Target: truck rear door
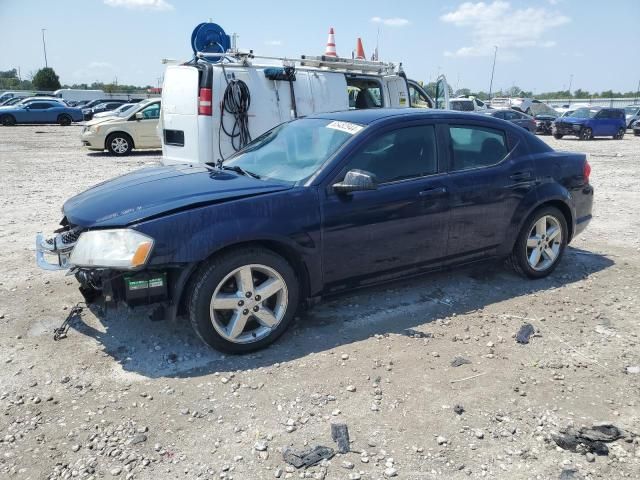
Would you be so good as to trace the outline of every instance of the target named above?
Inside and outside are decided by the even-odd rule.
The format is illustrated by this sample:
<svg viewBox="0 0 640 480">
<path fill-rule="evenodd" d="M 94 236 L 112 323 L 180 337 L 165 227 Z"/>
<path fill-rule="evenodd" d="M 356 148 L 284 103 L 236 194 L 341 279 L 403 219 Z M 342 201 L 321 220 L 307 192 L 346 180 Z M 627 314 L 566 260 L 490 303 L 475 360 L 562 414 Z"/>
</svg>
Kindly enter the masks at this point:
<svg viewBox="0 0 640 480">
<path fill-rule="evenodd" d="M 159 129 L 161 135 L 164 164 L 202 162 L 214 162 L 211 131 L 212 131 L 212 114 L 213 110 L 211 85 L 212 69 L 210 64 L 203 63 L 194 65 L 168 66 L 165 72 L 162 94 L 162 108 Z"/>
</svg>

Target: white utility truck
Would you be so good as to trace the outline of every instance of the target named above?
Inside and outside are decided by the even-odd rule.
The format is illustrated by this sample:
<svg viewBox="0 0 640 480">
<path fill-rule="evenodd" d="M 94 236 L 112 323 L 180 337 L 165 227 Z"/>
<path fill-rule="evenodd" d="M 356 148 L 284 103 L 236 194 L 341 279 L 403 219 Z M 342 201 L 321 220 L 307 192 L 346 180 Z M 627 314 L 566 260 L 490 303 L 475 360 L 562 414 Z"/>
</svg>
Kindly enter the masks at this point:
<svg viewBox="0 0 640 480">
<path fill-rule="evenodd" d="M 192 61 L 179 65 L 169 65 L 165 71 L 162 95 L 162 109 L 158 132 L 162 140 L 164 164 L 180 163 L 213 162 L 225 159 L 258 136 L 283 122 L 317 113 L 351 109 L 374 108 L 425 108 L 448 108 L 448 96 L 434 101 L 417 82 L 407 79 L 401 67 L 390 63 L 325 56 L 314 57 L 304 56 L 297 60 L 269 57 L 258 57 L 251 53 L 229 52 L 214 56 L 215 61 L 210 61 L 206 54 L 197 53 Z M 447 95 L 446 80 L 442 76 L 439 91 Z"/>
</svg>

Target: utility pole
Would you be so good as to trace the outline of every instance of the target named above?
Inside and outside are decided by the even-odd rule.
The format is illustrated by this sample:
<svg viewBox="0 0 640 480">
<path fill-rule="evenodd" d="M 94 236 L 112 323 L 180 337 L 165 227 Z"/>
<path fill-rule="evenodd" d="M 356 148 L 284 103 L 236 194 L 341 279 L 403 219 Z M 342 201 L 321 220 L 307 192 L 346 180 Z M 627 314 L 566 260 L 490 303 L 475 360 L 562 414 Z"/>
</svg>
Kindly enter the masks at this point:
<svg viewBox="0 0 640 480">
<path fill-rule="evenodd" d="M 640 81 L 639 79 L 638 84 L 636 91 L 636 98 L 634 100 L 634 104 L 636 103 L 637 99 L 640 95 Z"/>
<path fill-rule="evenodd" d="M 44 55 L 45 63 L 45 68 L 48 68 L 47 56 L 46 51 L 45 32 L 46 29 L 43 28 L 42 31 L 42 38 Z"/>
<path fill-rule="evenodd" d="M 570 74 L 569 89 L 568 87 L 569 96 L 571 96 L 571 91 L 573 76 L 573 74 Z"/>
<path fill-rule="evenodd" d="M 489 93 L 489 100 L 491 100 L 492 91 L 492 87 L 494 76 L 495 66 L 497 53 L 498 47 L 496 44 L 494 47 L 494 53 L 493 64 L 492 68 L 490 84 Z"/>
</svg>

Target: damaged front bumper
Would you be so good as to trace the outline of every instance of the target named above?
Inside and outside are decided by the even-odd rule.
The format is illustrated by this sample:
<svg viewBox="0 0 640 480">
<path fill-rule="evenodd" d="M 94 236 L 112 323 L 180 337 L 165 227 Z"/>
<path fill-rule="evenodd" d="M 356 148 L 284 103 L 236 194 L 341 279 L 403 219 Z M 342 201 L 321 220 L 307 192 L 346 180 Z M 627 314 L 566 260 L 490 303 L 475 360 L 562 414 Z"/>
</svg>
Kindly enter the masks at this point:
<svg viewBox="0 0 640 480">
<path fill-rule="evenodd" d="M 64 229 L 57 232 L 52 237 L 45 237 L 41 232 L 36 235 L 36 263 L 42 269 L 52 271 L 66 270 L 68 275 L 74 275 L 79 284 L 79 290 L 87 304 L 116 305 L 121 302 L 129 307 L 148 305 L 158 306 L 151 315 L 151 319 L 158 320 L 165 319 L 174 320 L 178 313 L 183 292 L 189 277 L 196 267 L 192 264 L 170 264 L 134 271 L 121 270 L 97 267 L 91 268 L 74 266 L 71 260 L 71 254 L 83 229 L 63 227 Z"/>
</svg>

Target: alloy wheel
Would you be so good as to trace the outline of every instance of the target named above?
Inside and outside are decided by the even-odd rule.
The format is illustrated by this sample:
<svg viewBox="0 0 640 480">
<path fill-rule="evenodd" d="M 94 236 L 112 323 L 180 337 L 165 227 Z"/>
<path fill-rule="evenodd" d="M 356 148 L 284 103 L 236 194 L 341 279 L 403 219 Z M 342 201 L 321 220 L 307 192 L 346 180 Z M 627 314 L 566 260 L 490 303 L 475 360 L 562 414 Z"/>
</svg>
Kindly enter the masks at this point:
<svg viewBox="0 0 640 480">
<path fill-rule="evenodd" d="M 286 313 L 288 301 L 288 293 L 286 283 L 281 275 L 274 269 L 265 265 L 257 264 L 252 264 L 239 267 L 230 272 L 218 285 L 214 291 L 210 304 L 210 318 L 213 326 L 218 334 L 228 341 L 235 343 L 252 343 L 260 340 L 268 335 L 279 325 Z"/>
<path fill-rule="evenodd" d="M 589 128 L 584 128 L 581 132 L 580 138 L 583 140 L 590 140 L 592 137 L 592 130 Z"/>
<path fill-rule="evenodd" d="M 531 268 L 537 271 L 543 271 L 551 267 L 556 261 L 561 251 L 562 245 L 562 228 L 558 219 L 551 215 L 545 215 L 538 219 L 531 229 L 527 238 L 527 243 L 526 250 L 528 263 Z"/>
<path fill-rule="evenodd" d="M 123 154 L 127 152 L 129 148 L 129 146 L 128 142 L 125 138 L 119 137 L 117 137 L 112 140 L 111 145 L 113 151 L 119 154 Z"/>
</svg>

